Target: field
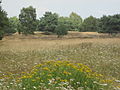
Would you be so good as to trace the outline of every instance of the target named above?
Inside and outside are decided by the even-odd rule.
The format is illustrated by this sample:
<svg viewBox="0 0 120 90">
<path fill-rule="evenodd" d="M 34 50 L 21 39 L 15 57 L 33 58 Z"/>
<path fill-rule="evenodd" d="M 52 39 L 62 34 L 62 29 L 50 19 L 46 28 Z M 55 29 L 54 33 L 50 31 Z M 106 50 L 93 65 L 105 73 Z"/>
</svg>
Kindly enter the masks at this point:
<svg viewBox="0 0 120 90">
<path fill-rule="evenodd" d="M 93 32 L 92 33 L 88 32 L 84 33 L 70 32 L 68 35 L 60 39 L 56 38 L 58 36 L 52 35 L 44 35 L 40 33 L 36 33 L 36 35 L 32 36 L 20 36 L 16 34 L 12 36 L 7 36 L 1 41 L 0 42 L 0 77 L 4 77 L 2 76 L 7 75 L 10 73 L 20 75 L 24 72 L 30 72 L 30 71 L 33 67 L 34 66 L 41 63 L 42 62 L 52 60 L 56 60 L 56 61 L 60 60 L 63 61 L 63 60 L 67 61 L 71 61 L 76 63 L 81 63 L 88 66 L 90 68 L 95 72 L 99 74 L 102 74 L 106 80 L 111 80 L 113 79 L 119 81 L 120 79 L 120 38 L 108 38 L 107 35 L 104 35 Z M 119 83 L 114 83 L 115 88 L 116 87 L 120 87 Z"/>
</svg>

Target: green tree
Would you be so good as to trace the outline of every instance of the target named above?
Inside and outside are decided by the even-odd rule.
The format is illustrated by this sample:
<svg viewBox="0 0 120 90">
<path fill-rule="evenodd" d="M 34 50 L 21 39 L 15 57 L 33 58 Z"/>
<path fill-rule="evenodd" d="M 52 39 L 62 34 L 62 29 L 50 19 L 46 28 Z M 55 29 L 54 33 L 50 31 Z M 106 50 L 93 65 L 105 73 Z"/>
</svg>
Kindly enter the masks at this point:
<svg viewBox="0 0 120 90">
<path fill-rule="evenodd" d="M 59 39 L 61 37 L 68 34 L 68 27 L 67 29 L 66 25 L 62 24 L 59 24 L 56 29 L 55 31 L 58 36 Z"/>
<path fill-rule="evenodd" d="M 92 16 L 91 16 L 87 18 L 83 21 L 83 22 L 80 27 L 80 31 L 87 32 L 97 32 L 98 30 L 99 19 L 96 18 Z"/>
<path fill-rule="evenodd" d="M 10 34 L 14 33 L 18 31 L 18 24 L 20 23 L 18 18 L 16 17 L 13 17 L 9 18 L 9 29 L 7 29 L 6 33 Z"/>
<path fill-rule="evenodd" d="M 37 18 L 36 23 L 37 27 L 36 25 L 36 31 L 39 31 L 39 26 L 40 20 L 38 19 Z"/>
<path fill-rule="evenodd" d="M 70 17 L 70 19 L 72 23 L 72 30 L 77 30 L 78 32 L 79 28 L 79 27 L 82 23 L 82 18 L 77 14 L 73 12 L 72 12 L 69 17 Z"/>
<path fill-rule="evenodd" d="M 1 41 L 5 33 L 5 31 L 7 28 L 9 24 L 8 18 L 7 17 L 7 13 L 3 10 L 2 9 L 1 5 L 0 8 L 0 39 Z"/>
<path fill-rule="evenodd" d="M 105 16 L 105 15 L 101 18 L 100 19 L 100 25 L 99 23 L 100 28 L 99 32 L 112 34 L 115 33 L 120 33 L 120 14 L 117 14 L 112 16 L 108 15 L 110 16 Z"/>
<path fill-rule="evenodd" d="M 65 24 L 69 30 L 70 31 L 74 31 L 79 30 L 80 25 L 82 24 L 82 18 L 77 14 L 73 12 L 72 12 L 69 17 L 59 17 L 58 22 L 59 20 L 59 23 Z"/>
<path fill-rule="evenodd" d="M 49 32 L 53 32 L 54 34 L 55 30 L 56 26 L 57 28 L 58 22 L 58 14 L 50 12 L 45 12 L 44 16 L 41 18 L 40 17 L 39 29 L 40 31 Z"/>
<path fill-rule="evenodd" d="M 36 9 L 31 6 L 27 7 L 29 8 L 24 8 L 22 9 L 20 14 L 19 15 L 20 25 L 21 23 L 22 27 L 21 32 L 26 35 L 29 34 L 34 34 L 34 32 L 36 29 Z"/>
<path fill-rule="evenodd" d="M 72 30 L 72 24 L 73 24 L 69 17 L 59 17 L 58 22 L 59 24 L 63 24 L 67 27 L 69 31 Z"/>
</svg>

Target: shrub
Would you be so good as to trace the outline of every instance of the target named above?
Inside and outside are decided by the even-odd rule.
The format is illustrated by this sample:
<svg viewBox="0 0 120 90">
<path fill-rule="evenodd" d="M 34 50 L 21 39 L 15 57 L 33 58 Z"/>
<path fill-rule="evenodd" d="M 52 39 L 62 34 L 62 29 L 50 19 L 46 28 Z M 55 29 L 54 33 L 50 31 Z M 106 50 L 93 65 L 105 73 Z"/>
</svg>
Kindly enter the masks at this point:
<svg viewBox="0 0 120 90">
<path fill-rule="evenodd" d="M 59 24 L 56 29 L 55 31 L 58 36 L 58 38 L 68 34 L 67 27 L 63 24 Z"/>
<path fill-rule="evenodd" d="M 99 83 L 101 75 L 94 72 L 88 67 L 87 66 L 80 63 L 73 63 L 66 61 L 49 61 L 42 63 L 43 64 L 36 65 L 30 73 L 23 76 L 19 79 L 19 84 L 21 84 L 21 87 L 25 89 L 26 90 L 31 90 L 35 89 L 39 90 L 42 89 L 59 90 L 67 89 L 68 90 L 70 89 L 75 90 L 82 88 L 82 90 L 98 90 L 102 87 Z"/>
</svg>

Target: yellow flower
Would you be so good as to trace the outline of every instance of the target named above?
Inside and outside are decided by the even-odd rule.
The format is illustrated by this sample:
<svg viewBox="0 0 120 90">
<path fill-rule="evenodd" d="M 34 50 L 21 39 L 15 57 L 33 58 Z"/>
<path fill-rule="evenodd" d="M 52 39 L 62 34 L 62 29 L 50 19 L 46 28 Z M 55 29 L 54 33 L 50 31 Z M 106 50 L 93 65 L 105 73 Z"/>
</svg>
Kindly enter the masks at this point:
<svg viewBox="0 0 120 90">
<path fill-rule="evenodd" d="M 62 82 L 67 82 L 67 80 L 59 80 Z"/>
<path fill-rule="evenodd" d="M 51 70 L 47 67 L 44 67 L 43 70 L 49 71 Z"/>
<path fill-rule="evenodd" d="M 22 79 L 32 78 L 31 74 L 30 76 L 23 76 Z"/>
<path fill-rule="evenodd" d="M 102 83 L 112 83 L 114 81 L 112 80 L 101 80 Z"/>
<path fill-rule="evenodd" d="M 37 80 L 33 79 L 32 81 L 35 82 Z"/>
<path fill-rule="evenodd" d="M 72 74 L 66 71 L 64 71 L 63 74 L 70 75 Z"/>
<path fill-rule="evenodd" d="M 26 74 L 26 72 L 21 72 L 24 74 Z"/>
</svg>

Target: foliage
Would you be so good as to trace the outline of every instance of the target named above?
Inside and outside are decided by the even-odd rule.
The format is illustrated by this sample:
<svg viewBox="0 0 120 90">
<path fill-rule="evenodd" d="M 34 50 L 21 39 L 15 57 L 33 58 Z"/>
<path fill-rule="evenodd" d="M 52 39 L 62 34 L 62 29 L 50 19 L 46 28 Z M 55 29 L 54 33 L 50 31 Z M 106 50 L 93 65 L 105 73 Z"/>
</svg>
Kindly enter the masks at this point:
<svg viewBox="0 0 120 90">
<path fill-rule="evenodd" d="M 9 25 L 9 22 L 7 17 L 7 13 L 3 10 L 2 9 L 1 5 L 0 8 L 0 39 L 1 41 L 4 35 L 5 31 Z"/>
<path fill-rule="evenodd" d="M 74 63 L 66 61 L 49 61 L 35 66 L 31 72 L 32 73 L 27 74 L 23 76 L 19 79 L 19 84 L 23 85 L 21 87 L 26 89 L 27 90 L 31 90 L 36 89 L 38 90 L 42 88 L 46 89 L 50 89 L 52 90 L 54 88 L 61 90 L 66 89 L 74 89 L 72 90 L 80 89 L 80 88 L 85 90 L 89 89 L 94 90 L 98 90 L 103 87 L 99 83 L 99 81 L 102 75 L 101 74 L 97 74 L 94 72 L 89 68 L 87 66 L 80 63 Z"/>
<path fill-rule="evenodd" d="M 38 19 L 36 19 L 36 30 L 34 31 L 39 31 L 39 26 L 40 20 Z"/>
<path fill-rule="evenodd" d="M 12 33 L 14 33 L 18 31 L 18 27 L 19 23 L 20 23 L 18 18 L 16 17 L 10 17 L 9 20 L 10 26 L 12 30 Z"/>
<path fill-rule="evenodd" d="M 60 24 L 64 24 L 68 29 L 69 30 L 73 29 L 72 28 L 71 24 L 72 26 L 72 22 L 69 17 L 59 17 L 58 22 Z"/>
<path fill-rule="evenodd" d="M 99 27 L 98 28 L 99 20 L 98 19 L 92 16 L 89 17 L 85 19 L 80 27 L 80 30 L 78 31 L 89 32 L 97 32 Z"/>
<path fill-rule="evenodd" d="M 55 31 L 58 36 L 58 38 L 63 36 L 66 35 L 67 35 L 68 31 L 66 26 L 63 24 L 59 24 L 56 29 Z"/>
<path fill-rule="evenodd" d="M 8 35 L 10 35 L 18 31 L 18 29 L 19 19 L 16 17 L 10 17 L 12 18 L 8 18 L 9 24 L 6 28 L 5 30 L 5 34 Z"/>
<path fill-rule="evenodd" d="M 82 22 L 82 18 L 77 14 L 73 12 L 72 12 L 69 17 L 59 17 L 59 23 L 66 25 L 69 31 L 74 31 L 79 30 L 79 26 L 80 26 Z"/>
<path fill-rule="evenodd" d="M 55 30 L 56 26 L 57 28 L 58 22 L 58 15 L 55 13 L 49 12 L 45 12 L 44 16 L 41 18 L 40 19 L 39 26 L 39 30 L 42 31 L 47 32 L 45 31 L 49 32 L 53 32 L 54 34 Z"/>
<path fill-rule="evenodd" d="M 36 29 L 36 9 L 31 6 L 27 7 L 29 8 L 24 8 L 22 9 L 20 14 L 19 15 L 20 25 L 21 23 L 22 27 L 21 32 L 26 35 L 29 34 L 34 34 L 34 32 Z"/>
<path fill-rule="evenodd" d="M 82 18 L 77 14 L 73 12 L 70 14 L 70 19 L 72 23 L 72 27 L 71 30 L 77 30 L 78 31 L 80 26 L 82 23 Z"/>
<path fill-rule="evenodd" d="M 113 33 L 120 33 L 120 14 L 115 14 L 117 15 L 109 16 L 104 16 L 101 18 L 100 19 L 100 25 L 99 23 L 100 27 L 100 31 L 98 32 L 108 33 L 112 34 Z"/>
</svg>

